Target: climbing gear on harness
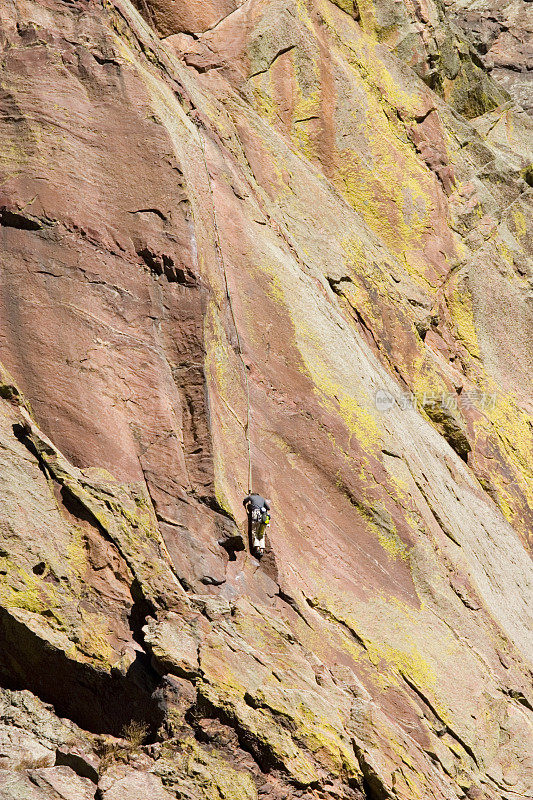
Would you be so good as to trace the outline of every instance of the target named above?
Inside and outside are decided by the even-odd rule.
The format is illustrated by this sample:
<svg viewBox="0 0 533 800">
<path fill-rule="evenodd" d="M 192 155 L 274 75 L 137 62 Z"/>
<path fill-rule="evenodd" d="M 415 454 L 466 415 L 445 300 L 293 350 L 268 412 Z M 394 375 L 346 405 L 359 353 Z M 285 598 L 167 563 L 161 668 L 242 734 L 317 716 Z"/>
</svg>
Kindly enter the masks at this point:
<svg viewBox="0 0 533 800">
<path fill-rule="evenodd" d="M 267 514 L 261 516 L 262 517 L 259 523 L 257 531 L 257 538 L 264 539 L 266 531 L 270 524 L 270 516 Z"/>
<path fill-rule="evenodd" d="M 257 558 L 261 558 L 264 553 L 265 547 L 266 532 L 270 524 L 270 503 L 260 495 L 253 493 L 247 496 L 243 501 L 249 516 L 249 530 L 251 551 Z"/>
</svg>

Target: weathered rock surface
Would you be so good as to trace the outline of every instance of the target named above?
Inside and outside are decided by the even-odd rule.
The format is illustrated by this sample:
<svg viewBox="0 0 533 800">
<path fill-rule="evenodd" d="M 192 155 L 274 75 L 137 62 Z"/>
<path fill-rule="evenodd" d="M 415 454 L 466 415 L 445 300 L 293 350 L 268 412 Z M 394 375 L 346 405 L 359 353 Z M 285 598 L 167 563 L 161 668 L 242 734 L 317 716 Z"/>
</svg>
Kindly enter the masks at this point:
<svg viewBox="0 0 533 800">
<path fill-rule="evenodd" d="M 521 0 L 445 0 L 445 6 L 450 16 L 474 45 L 477 53 L 492 77 L 505 87 L 515 101 L 530 113 L 533 113 L 533 11 L 529 2 Z"/>
<path fill-rule="evenodd" d="M 461 4 L 303 0 L 188 1 L 6 0 L 1 4 L 0 149 L 0 571 L 0 795 L 10 800 L 179 798 L 183 800 L 338 799 L 515 800 L 532 796 L 532 572 L 529 554 L 533 524 L 533 325 L 531 251 L 531 120 L 496 83 L 496 44 L 487 69 L 475 49 L 485 34 L 460 33 Z M 253 486 L 272 498 L 274 517 L 267 553 L 260 564 L 249 554 L 244 509 L 250 462 Z M 517 40 L 528 24 L 510 10 Z"/>
</svg>

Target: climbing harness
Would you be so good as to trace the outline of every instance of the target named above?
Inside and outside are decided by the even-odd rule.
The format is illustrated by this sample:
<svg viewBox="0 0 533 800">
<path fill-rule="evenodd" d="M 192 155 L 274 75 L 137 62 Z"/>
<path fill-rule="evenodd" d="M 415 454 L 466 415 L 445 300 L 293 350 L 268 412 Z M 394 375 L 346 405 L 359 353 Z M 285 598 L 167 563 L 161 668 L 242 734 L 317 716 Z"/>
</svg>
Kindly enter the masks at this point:
<svg viewBox="0 0 533 800">
<path fill-rule="evenodd" d="M 264 514 L 258 526 L 257 533 L 257 538 L 262 539 L 265 537 L 266 531 L 270 524 L 270 517 L 268 514 Z"/>
</svg>

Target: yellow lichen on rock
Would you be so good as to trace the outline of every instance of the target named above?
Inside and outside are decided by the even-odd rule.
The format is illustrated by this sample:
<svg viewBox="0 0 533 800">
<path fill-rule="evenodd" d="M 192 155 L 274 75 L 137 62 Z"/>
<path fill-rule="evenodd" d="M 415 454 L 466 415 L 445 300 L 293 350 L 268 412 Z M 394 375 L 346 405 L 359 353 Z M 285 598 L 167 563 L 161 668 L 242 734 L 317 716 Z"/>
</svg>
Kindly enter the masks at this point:
<svg viewBox="0 0 533 800">
<path fill-rule="evenodd" d="M 201 746 L 194 738 L 190 737 L 178 743 L 170 743 L 163 746 L 161 758 L 156 762 L 155 773 L 161 776 L 167 785 L 172 785 L 177 771 L 184 775 L 180 781 L 180 791 L 185 790 L 189 782 L 192 790 L 202 793 L 196 796 L 205 800 L 211 800 L 215 796 L 225 800 L 257 800 L 257 789 L 250 774 L 244 770 L 240 770 L 214 752 Z"/>
</svg>

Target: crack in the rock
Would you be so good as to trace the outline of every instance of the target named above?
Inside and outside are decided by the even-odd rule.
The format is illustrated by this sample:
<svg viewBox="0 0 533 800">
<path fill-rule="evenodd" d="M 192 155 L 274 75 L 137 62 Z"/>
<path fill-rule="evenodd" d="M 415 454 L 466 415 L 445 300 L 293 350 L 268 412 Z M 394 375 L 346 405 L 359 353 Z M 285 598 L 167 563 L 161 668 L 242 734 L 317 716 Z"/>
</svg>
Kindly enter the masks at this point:
<svg viewBox="0 0 533 800">
<path fill-rule="evenodd" d="M 120 62 L 113 58 L 109 58 L 101 55 L 93 51 L 92 52 L 92 57 L 96 60 L 98 64 L 102 65 L 109 64 L 113 65 L 121 69 L 123 65 Z"/>
<path fill-rule="evenodd" d="M 451 531 L 448 526 L 444 523 L 441 517 L 435 508 L 428 494 L 425 490 L 420 480 L 418 480 L 408 467 L 409 471 L 414 482 L 421 494 L 429 510 L 436 522 L 438 526 L 446 536 L 454 542 L 458 547 L 462 546 L 460 542 Z"/>
<path fill-rule="evenodd" d="M 80 777 L 88 779 L 97 785 L 99 776 L 97 768 L 91 764 L 89 760 L 80 755 L 75 752 L 71 752 L 64 749 L 56 748 L 55 766 L 64 766 L 68 767 Z"/>
<path fill-rule="evenodd" d="M 441 725 L 443 727 L 436 733 L 439 735 L 446 733 L 459 744 L 462 748 L 471 758 L 478 769 L 480 766 L 472 747 L 461 738 L 444 720 L 428 697 L 422 692 L 414 682 L 404 671 L 400 670 L 400 673 L 405 682 L 431 712 Z"/>
<path fill-rule="evenodd" d="M 249 753 L 262 771 L 267 773 L 276 768 L 284 769 L 283 762 L 274 756 L 271 749 L 264 747 L 258 737 L 256 737 L 241 724 L 236 715 L 231 713 L 230 709 L 218 707 L 207 698 L 199 689 L 196 705 L 188 712 L 186 719 L 189 724 L 196 732 L 199 728 L 198 721 L 203 718 L 215 719 L 235 732 L 240 746 L 245 752 Z"/>
<path fill-rule="evenodd" d="M 357 743 L 353 737 L 351 741 L 353 750 L 363 776 L 362 787 L 367 800 L 388 800 L 392 797 L 386 788 L 382 780 L 368 761 L 364 750 Z"/>
<path fill-rule="evenodd" d="M 145 213 L 149 213 L 153 214 L 157 216 L 163 221 L 167 222 L 167 216 L 157 208 L 142 208 L 131 211 L 127 213 L 132 214 Z"/>
<path fill-rule="evenodd" d="M 24 214 L 9 210 L 5 207 L 0 207 L 0 227 L 9 227 L 17 229 L 31 231 L 33 232 L 43 230 L 45 227 L 45 223 L 37 218 L 30 215 Z"/>
<path fill-rule="evenodd" d="M 522 691 L 510 688 L 505 688 L 501 691 L 506 695 L 512 698 L 514 701 L 528 709 L 529 711 L 533 711 L 533 706 L 529 700 Z"/>
<path fill-rule="evenodd" d="M 181 264 L 176 264 L 172 256 L 165 253 L 159 254 L 147 247 L 142 247 L 137 251 L 137 255 L 141 258 L 152 274 L 158 277 L 163 276 L 167 279 L 169 283 L 176 283 L 187 288 L 197 288 L 197 282 L 196 278 L 187 267 Z"/>
<path fill-rule="evenodd" d="M 89 731 L 120 736 L 124 727 L 134 720 L 149 726 L 153 736 L 163 722 L 164 714 L 152 696 L 157 686 L 155 672 L 147 669 L 147 665 L 139 655 L 124 674 L 106 665 L 89 664 L 70 657 L 59 647 L 54 646 L 49 640 L 35 632 L 6 609 L 0 606 L 0 630 L 3 646 L 0 656 L 0 681 L 2 686 L 14 690 L 28 690 L 45 702 L 53 705 L 58 715 L 69 719 L 82 728 Z"/>
<path fill-rule="evenodd" d="M 310 116 L 302 118 L 297 118 L 293 120 L 293 124 L 295 124 L 307 122 L 314 120 L 320 119 L 321 118 L 317 115 L 310 115 Z"/>
<path fill-rule="evenodd" d="M 231 16 L 242 10 L 242 9 L 247 3 L 252 1 L 250 0 L 244 0 L 244 2 L 236 8 L 231 11 L 219 20 L 212 26 L 207 28 L 199 34 L 195 34 L 191 32 L 183 31 L 194 37 L 201 39 L 206 33 L 210 33 L 214 31 Z"/>
<path fill-rule="evenodd" d="M 457 421 L 450 410 L 445 407 L 442 402 L 438 403 L 429 402 L 423 405 L 423 409 L 431 421 L 437 426 L 437 430 L 461 459 L 468 464 L 468 455 L 472 449 L 466 433 Z"/>
<path fill-rule="evenodd" d="M 394 374 L 404 387 L 410 388 L 408 382 L 404 377 L 396 364 L 393 362 L 387 349 L 376 335 L 361 313 L 346 296 L 341 288 L 343 283 L 353 284 L 353 280 L 348 276 L 344 276 L 339 279 L 335 279 L 329 276 L 326 276 L 328 283 L 335 294 L 347 303 L 354 319 L 360 326 L 370 337 L 379 355 L 387 368 Z"/>
<path fill-rule="evenodd" d="M 262 74 L 266 73 L 281 56 L 295 49 L 296 45 L 293 44 L 285 47 L 279 50 L 270 61 L 266 67 L 250 75 L 249 78 L 250 79 Z"/>
<path fill-rule="evenodd" d="M 280 599 L 289 605 L 293 610 L 304 622 L 308 627 L 312 629 L 312 626 L 305 616 L 302 612 L 295 598 L 290 595 L 279 586 L 279 589 L 277 595 Z"/>
<path fill-rule="evenodd" d="M 350 625 L 343 620 L 339 619 L 335 614 L 328 609 L 324 608 L 319 602 L 306 596 L 306 601 L 309 606 L 320 614 L 322 617 L 330 622 L 339 626 L 348 632 L 350 638 L 356 641 L 358 645 L 362 647 L 365 651 L 368 649 L 365 641 Z"/>
</svg>

